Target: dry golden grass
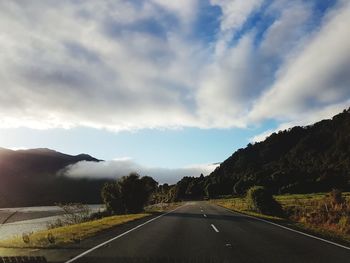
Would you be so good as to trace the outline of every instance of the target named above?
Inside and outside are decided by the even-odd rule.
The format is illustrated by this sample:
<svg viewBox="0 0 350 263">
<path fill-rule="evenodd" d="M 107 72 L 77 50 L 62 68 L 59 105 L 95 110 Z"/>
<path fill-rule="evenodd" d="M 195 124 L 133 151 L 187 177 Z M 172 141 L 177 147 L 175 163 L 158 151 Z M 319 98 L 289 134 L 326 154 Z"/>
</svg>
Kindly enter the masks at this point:
<svg viewBox="0 0 350 263">
<path fill-rule="evenodd" d="M 342 193 L 343 198 L 341 202 L 335 202 L 334 198 L 328 193 L 282 195 L 278 195 L 274 197 L 281 205 L 286 215 L 287 219 L 295 223 L 299 227 L 305 230 L 311 230 L 312 232 L 321 234 L 329 238 L 335 238 L 350 242 L 350 192 Z M 245 198 L 228 198 L 224 199 L 215 199 L 209 201 L 227 208 L 236 211 L 266 219 L 279 220 L 284 220 L 280 218 L 267 216 L 249 211 Z"/>
<path fill-rule="evenodd" d="M 118 225 L 145 217 L 151 215 L 148 213 L 143 213 L 141 214 L 136 214 L 120 215 L 107 217 L 97 220 L 95 220 L 78 224 L 65 226 L 43 231 L 36 232 L 32 234 L 28 235 L 24 235 L 20 237 L 16 237 L 6 240 L 0 241 L 0 247 L 15 247 L 19 248 L 30 247 L 36 247 L 40 248 L 49 247 L 54 247 L 66 244 L 74 243 L 78 243 L 82 240 L 95 235 L 100 232 L 114 227 Z"/>
<path fill-rule="evenodd" d="M 145 211 L 150 213 L 159 212 L 163 212 L 170 211 L 177 208 L 178 207 L 184 204 L 184 202 L 174 202 L 172 203 L 160 203 L 152 205 L 145 207 Z"/>
<path fill-rule="evenodd" d="M 329 236 L 333 236 L 350 242 L 350 193 L 344 193 L 337 198 L 334 196 L 335 192 L 327 194 L 324 193 L 320 194 L 296 195 L 280 196 L 275 197 L 281 204 L 285 212 L 289 219 L 300 224 L 309 229 L 326 234 Z"/>
<path fill-rule="evenodd" d="M 283 220 L 281 218 L 273 216 L 261 214 L 251 211 L 248 208 L 247 201 L 246 203 L 245 198 L 241 198 L 235 197 L 237 198 L 221 199 L 214 199 L 209 201 L 215 204 L 226 208 L 235 211 L 243 213 L 248 215 L 255 216 L 260 218 L 278 221 Z"/>
</svg>

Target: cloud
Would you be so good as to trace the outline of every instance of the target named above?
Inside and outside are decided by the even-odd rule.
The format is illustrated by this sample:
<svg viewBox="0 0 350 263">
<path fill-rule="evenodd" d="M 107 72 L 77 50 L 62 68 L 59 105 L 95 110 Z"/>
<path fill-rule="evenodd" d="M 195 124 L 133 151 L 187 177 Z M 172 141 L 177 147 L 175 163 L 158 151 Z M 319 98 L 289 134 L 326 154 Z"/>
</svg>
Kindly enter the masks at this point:
<svg viewBox="0 0 350 263">
<path fill-rule="evenodd" d="M 151 176 L 158 182 L 162 184 L 165 183 L 173 184 L 177 182 L 185 176 L 193 176 L 197 177 L 201 174 L 207 175 L 215 169 L 217 165 L 211 164 L 194 165 L 182 168 L 175 169 L 155 167 L 147 167 L 139 164 L 128 158 L 120 158 L 110 161 L 98 162 L 100 163 L 82 161 L 68 167 L 69 168 L 65 171 L 66 175 L 75 178 L 105 178 L 116 179 L 128 175 L 132 172 L 136 172 L 142 176 Z"/>
<path fill-rule="evenodd" d="M 223 14 L 221 18 L 221 31 L 228 31 L 232 30 L 239 29 L 247 19 L 251 13 L 259 7 L 263 2 L 262 0 L 238 0 L 234 1 L 226 0 L 211 0 L 211 4 L 220 6 Z"/>
<path fill-rule="evenodd" d="M 174 14 L 179 17 L 180 23 L 182 22 L 185 26 L 188 26 L 188 22 L 189 23 L 196 17 L 196 13 L 198 6 L 198 0 L 179 0 L 175 1 L 161 0 L 150 0 L 153 2 L 157 4 L 169 12 Z"/>
<path fill-rule="evenodd" d="M 326 108 L 336 105 L 346 105 L 350 97 L 349 51 L 350 39 L 347 25 L 350 21 L 350 4 L 346 1 L 341 1 L 320 14 L 317 1 L 269 1 L 255 0 L 235 1 L 215 0 L 204 2 L 196 0 L 176 1 L 151 0 L 147 1 L 77 1 L 63 0 L 58 2 L 50 1 L 4 1 L 0 3 L 0 79 L 1 83 L 0 102 L 0 128 L 28 127 L 37 129 L 87 127 L 117 131 L 150 128 L 175 128 L 179 127 L 224 128 L 252 126 L 269 119 L 274 119 L 281 123 L 292 123 L 302 116 L 307 119 Z M 214 36 L 197 38 L 194 30 L 200 29 L 203 34 L 212 33 L 199 23 L 204 8 L 221 8 L 217 18 L 220 23 Z"/>
<path fill-rule="evenodd" d="M 300 1 L 289 5 L 287 10 L 280 10 L 281 13 L 263 35 L 259 46 L 257 47 L 255 41 L 256 41 L 257 29 L 253 28 L 249 30 L 238 40 L 236 44 L 216 55 L 212 63 L 203 70 L 203 75 L 197 97 L 198 105 L 202 105 L 200 115 L 205 117 L 208 122 L 208 127 L 210 124 L 214 127 L 225 127 L 229 123 L 234 126 L 243 127 L 251 123 L 247 117 L 250 113 L 250 108 L 254 107 L 257 101 L 265 91 L 269 90 L 274 81 L 274 75 L 279 65 L 283 65 L 284 60 L 286 60 L 286 51 L 293 53 L 297 47 L 294 47 L 306 30 L 303 26 L 311 15 L 310 7 L 306 8 Z M 266 103 L 266 107 L 269 108 L 270 103 Z"/>
<path fill-rule="evenodd" d="M 211 0 L 211 3 L 220 7 L 222 11 L 221 21 L 220 28 L 220 35 L 216 44 L 216 53 L 220 55 L 228 48 L 228 44 L 235 32 L 239 30 L 247 20 L 252 13 L 258 9 L 263 2 L 263 0 L 238 0 L 234 1 L 226 0 Z"/>
<path fill-rule="evenodd" d="M 258 142 L 263 141 L 270 135 L 275 132 L 288 129 L 297 126 L 305 126 L 312 125 L 317 122 L 324 119 L 330 119 L 334 116 L 339 113 L 350 105 L 350 100 L 337 104 L 327 106 L 318 110 L 313 110 L 309 112 L 300 113 L 299 117 L 293 120 L 285 122 L 280 123 L 276 129 L 270 129 L 265 131 L 250 138 L 249 142 Z"/>
<path fill-rule="evenodd" d="M 276 130 L 268 129 L 270 130 L 268 130 L 256 135 L 249 139 L 249 140 L 251 143 L 264 141 L 264 140 L 274 132 L 278 131 Z"/>
<path fill-rule="evenodd" d="M 272 86 L 257 102 L 252 110 L 251 115 L 256 118 L 295 118 L 300 114 L 311 109 L 322 107 L 342 102 L 350 97 L 350 79 L 349 75 L 350 61 L 350 34 L 347 25 L 350 21 L 350 6 L 348 3 L 345 7 L 335 10 L 338 12 L 332 12 L 325 20 L 320 30 L 314 33 L 310 38 L 304 49 L 294 56 L 289 58 L 285 64 L 281 67 L 277 73 L 276 80 Z"/>
</svg>

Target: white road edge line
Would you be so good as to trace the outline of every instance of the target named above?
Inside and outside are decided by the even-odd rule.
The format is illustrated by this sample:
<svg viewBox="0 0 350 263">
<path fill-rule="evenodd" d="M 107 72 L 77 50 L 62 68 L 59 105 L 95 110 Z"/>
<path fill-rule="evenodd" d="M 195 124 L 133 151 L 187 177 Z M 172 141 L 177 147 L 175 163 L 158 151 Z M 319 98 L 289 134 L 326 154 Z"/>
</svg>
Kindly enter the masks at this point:
<svg viewBox="0 0 350 263">
<path fill-rule="evenodd" d="M 214 230 L 214 231 L 218 233 L 220 231 L 214 226 L 216 225 L 211 224 L 211 226 Z"/>
<path fill-rule="evenodd" d="M 276 223 L 269 221 L 256 217 L 244 214 L 237 211 L 234 211 L 222 206 L 218 206 L 232 213 L 236 213 L 246 217 L 250 218 L 267 223 L 284 229 L 300 234 L 311 238 L 325 242 L 336 246 L 345 249 L 350 250 L 350 247 L 345 246 L 328 240 L 322 238 L 309 234 L 293 229 Z"/>
<path fill-rule="evenodd" d="M 187 204 L 185 204 L 181 206 L 168 212 L 151 219 L 129 230 L 121 234 L 102 243 L 84 252 L 65 262 L 65 263 L 69 263 L 73 262 L 82 257 L 90 253 L 99 248 L 100 248 L 113 241 L 120 238 L 125 235 L 147 224 L 164 216 L 171 213 L 180 208 L 186 205 Z"/>
</svg>

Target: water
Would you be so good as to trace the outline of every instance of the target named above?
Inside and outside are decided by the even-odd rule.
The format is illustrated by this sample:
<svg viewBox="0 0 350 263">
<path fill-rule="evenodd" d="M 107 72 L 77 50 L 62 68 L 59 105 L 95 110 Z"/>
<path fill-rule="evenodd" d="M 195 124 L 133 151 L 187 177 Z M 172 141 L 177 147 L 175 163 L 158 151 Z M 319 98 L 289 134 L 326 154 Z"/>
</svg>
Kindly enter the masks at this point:
<svg viewBox="0 0 350 263">
<path fill-rule="evenodd" d="M 62 209 L 58 206 L 37 206 L 35 207 L 26 207 L 8 208 L 0 208 L 0 213 L 4 211 L 9 211 L 16 212 L 14 211 L 31 212 L 38 212 L 57 211 L 62 211 Z M 104 207 L 102 204 L 92 204 L 88 205 L 90 208 L 91 209 L 97 209 L 97 210 Z"/>
<path fill-rule="evenodd" d="M 41 206 L 37 207 L 31 207 L 9 208 L 0 208 L 0 239 L 5 239 L 9 238 L 13 236 L 20 236 L 24 233 L 28 233 L 47 229 L 48 224 L 54 222 L 58 219 L 63 218 L 63 212 L 61 208 L 57 206 Z M 104 205 L 88 205 L 92 212 L 96 212 L 104 209 Z"/>
</svg>

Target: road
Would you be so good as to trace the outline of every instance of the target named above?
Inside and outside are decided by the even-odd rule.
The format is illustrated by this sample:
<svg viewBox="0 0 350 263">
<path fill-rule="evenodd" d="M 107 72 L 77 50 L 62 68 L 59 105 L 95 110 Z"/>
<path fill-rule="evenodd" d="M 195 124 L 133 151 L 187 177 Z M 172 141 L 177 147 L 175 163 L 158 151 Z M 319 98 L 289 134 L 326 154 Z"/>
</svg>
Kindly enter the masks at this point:
<svg viewBox="0 0 350 263">
<path fill-rule="evenodd" d="M 281 228 L 277 226 L 235 213 L 229 211 L 221 207 L 204 202 L 193 202 L 179 208 L 175 211 L 160 217 L 120 236 L 125 230 L 113 234 L 115 239 L 83 256 L 69 261 L 78 263 L 87 262 L 217 262 L 311 262 L 350 262 L 350 250 L 333 245 L 320 240 Z M 71 257 L 75 257 L 84 251 L 80 250 L 73 253 Z"/>
</svg>

